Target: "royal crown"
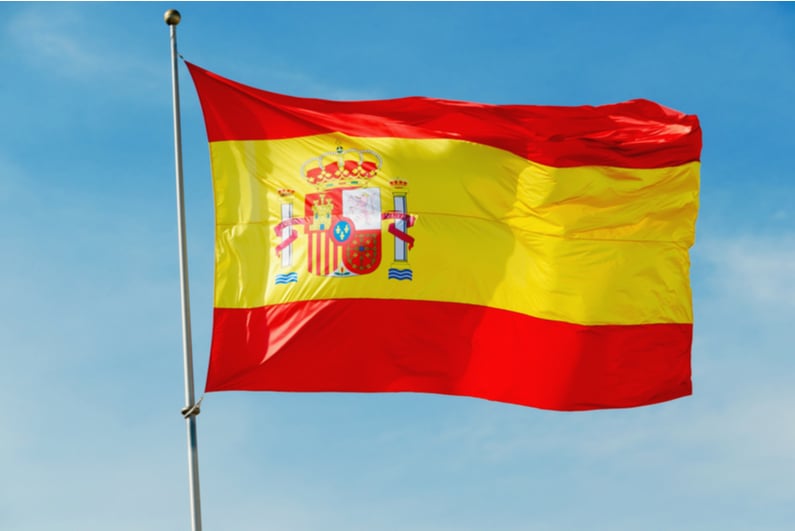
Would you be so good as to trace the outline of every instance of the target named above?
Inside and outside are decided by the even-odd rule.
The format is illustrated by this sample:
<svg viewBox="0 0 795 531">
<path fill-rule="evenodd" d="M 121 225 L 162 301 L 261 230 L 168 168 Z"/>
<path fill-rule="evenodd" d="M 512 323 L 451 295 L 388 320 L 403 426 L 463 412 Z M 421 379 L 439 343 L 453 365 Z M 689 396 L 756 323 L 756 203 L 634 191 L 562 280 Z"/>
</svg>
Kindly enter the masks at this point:
<svg viewBox="0 0 795 531">
<path fill-rule="evenodd" d="M 306 161 L 302 166 L 301 173 L 309 183 L 321 188 L 331 188 L 343 186 L 361 186 L 377 175 L 382 165 L 382 158 L 375 152 L 370 150 L 344 149 L 339 148 L 335 151 L 327 152 Z"/>
</svg>

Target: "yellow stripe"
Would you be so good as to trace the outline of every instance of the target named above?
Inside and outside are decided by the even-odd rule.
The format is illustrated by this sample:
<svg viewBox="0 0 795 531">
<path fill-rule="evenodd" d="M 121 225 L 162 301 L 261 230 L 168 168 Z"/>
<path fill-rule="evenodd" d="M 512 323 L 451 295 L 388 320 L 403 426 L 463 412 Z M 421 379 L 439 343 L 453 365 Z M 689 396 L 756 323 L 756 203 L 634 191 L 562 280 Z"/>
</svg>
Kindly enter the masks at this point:
<svg viewBox="0 0 795 531">
<path fill-rule="evenodd" d="M 552 168 L 491 147 L 455 140 L 375 138 L 351 138 L 336 134 L 285 140 L 212 142 L 211 147 L 217 222 L 215 307 L 244 308 L 311 299 L 342 298 L 370 298 L 450 301 L 497 307 L 543 318 L 583 324 L 640 324 L 661 322 L 692 323 L 688 249 L 693 244 L 699 169 L 697 162 L 677 167 L 645 170 L 604 167 Z M 304 161 L 338 147 L 376 150 L 383 158 L 383 168 L 368 186 L 381 187 L 381 210 L 392 210 L 391 179 L 408 181 L 407 206 L 418 222 L 408 231 L 417 240 L 408 257 L 414 281 L 387 280 L 387 272 L 393 258 L 393 237 L 385 231 L 391 221 L 382 221 L 382 261 L 377 272 L 352 278 L 325 278 L 307 273 L 307 237 L 302 226 L 293 227 L 300 236 L 293 245 L 292 268 L 283 269 L 274 249 L 281 240 L 273 230 L 281 220 L 281 189 L 293 189 L 293 216 L 304 216 L 304 197 L 317 190 L 299 174 Z M 275 275 L 295 271 L 300 276 L 297 283 L 274 285 Z"/>
</svg>

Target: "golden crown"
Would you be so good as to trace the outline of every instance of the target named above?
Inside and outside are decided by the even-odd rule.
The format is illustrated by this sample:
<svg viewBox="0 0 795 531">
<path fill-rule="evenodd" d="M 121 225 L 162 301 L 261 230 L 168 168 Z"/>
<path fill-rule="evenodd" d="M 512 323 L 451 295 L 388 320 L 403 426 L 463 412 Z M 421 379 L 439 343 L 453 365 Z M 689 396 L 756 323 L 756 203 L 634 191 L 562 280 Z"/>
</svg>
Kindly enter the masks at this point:
<svg viewBox="0 0 795 531">
<path fill-rule="evenodd" d="M 347 149 L 337 148 L 337 150 L 324 153 L 305 162 L 301 168 L 301 172 L 308 182 L 318 187 L 329 188 L 341 186 L 361 186 L 376 175 L 382 165 L 382 159 L 376 152 L 369 150 Z"/>
</svg>

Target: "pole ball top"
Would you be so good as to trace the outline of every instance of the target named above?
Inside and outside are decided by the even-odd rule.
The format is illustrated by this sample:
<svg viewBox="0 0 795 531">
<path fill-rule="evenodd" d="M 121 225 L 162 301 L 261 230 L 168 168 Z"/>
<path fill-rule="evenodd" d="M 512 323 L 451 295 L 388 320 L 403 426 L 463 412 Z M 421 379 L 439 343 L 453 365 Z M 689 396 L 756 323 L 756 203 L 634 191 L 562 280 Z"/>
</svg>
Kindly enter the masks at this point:
<svg viewBox="0 0 795 531">
<path fill-rule="evenodd" d="M 174 9 L 170 9 L 164 13 L 164 17 L 165 23 L 170 26 L 175 26 L 180 23 L 181 17 L 180 12 Z"/>
</svg>

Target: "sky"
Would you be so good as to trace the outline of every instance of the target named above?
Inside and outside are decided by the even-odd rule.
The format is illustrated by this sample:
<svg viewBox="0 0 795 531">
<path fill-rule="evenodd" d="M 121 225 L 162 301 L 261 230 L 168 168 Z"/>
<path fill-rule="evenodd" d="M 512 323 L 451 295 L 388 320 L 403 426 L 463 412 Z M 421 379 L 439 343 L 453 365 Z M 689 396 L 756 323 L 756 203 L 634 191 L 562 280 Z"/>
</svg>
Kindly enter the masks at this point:
<svg viewBox="0 0 795 531">
<path fill-rule="evenodd" d="M 691 253 L 694 308 L 693 396 L 636 409 L 561 413 L 467 398 L 416 394 L 213 393 L 206 396 L 197 422 L 204 530 L 350 531 L 771 530 L 791 529 L 795 515 L 795 350 L 792 345 L 795 305 L 795 4 L 769 3 L 241 3 L 0 3 L 0 7 L 0 530 L 171 531 L 190 528 L 184 406 L 168 29 L 161 18 L 169 7 L 181 10 L 178 44 L 185 59 L 230 78 L 271 91 L 331 99 L 369 99 L 419 95 L 492 103 L 574 105 L 610 103 L 643 97 L 700 117 L 704 137 L 697 241 Z M 188 241 L 197 389 L 204 388 L 212 315 L 213 210 L 207 141 L 196 94 L 184 65 L 180 65 Z"/>
</svg>

